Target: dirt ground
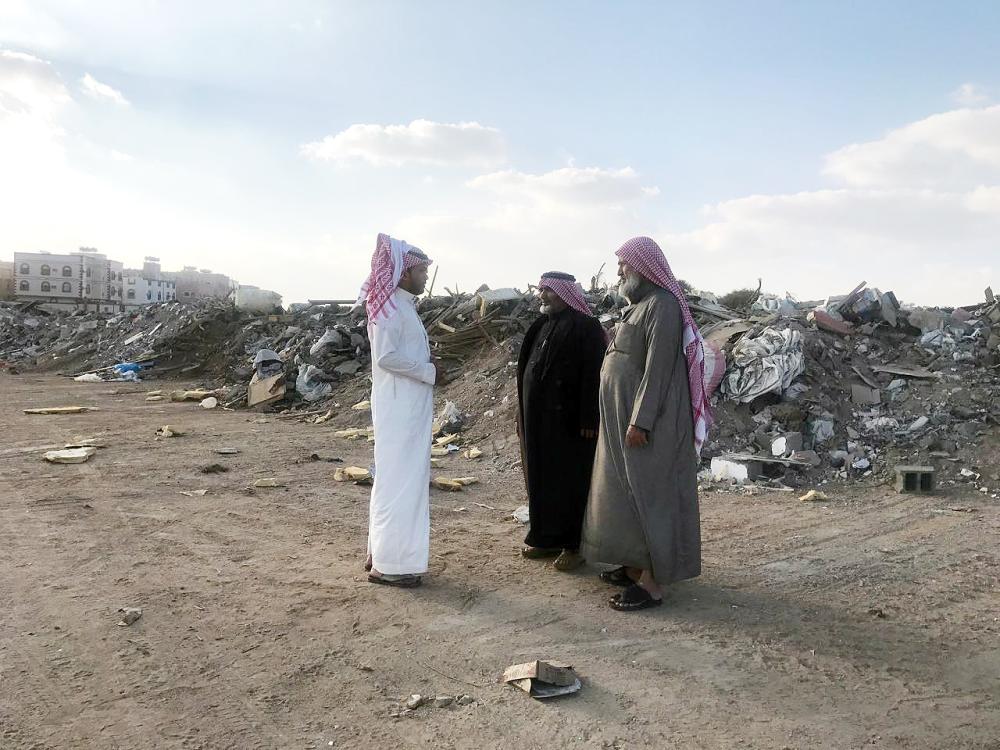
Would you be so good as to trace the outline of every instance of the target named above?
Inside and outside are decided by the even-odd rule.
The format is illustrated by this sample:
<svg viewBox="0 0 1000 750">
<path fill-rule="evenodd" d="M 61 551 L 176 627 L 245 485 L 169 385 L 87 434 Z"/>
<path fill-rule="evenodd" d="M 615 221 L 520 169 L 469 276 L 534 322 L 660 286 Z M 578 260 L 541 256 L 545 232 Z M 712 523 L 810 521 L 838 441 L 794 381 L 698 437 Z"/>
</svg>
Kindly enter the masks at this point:
<svg viewBox="0 0 1000 750">
<path fill-rule="evenodd" d="M 1000 515 L 996 501 L 970 490 L 911 497 L 880 488 L 833 489 L 829 503 L 802 503 L 792 494 L 707 493 L 702 498 L 705 574 L 675 587 L 666 606 L 648 613 L 618 614 L 605 605 L 611 590 L 596 578 L 594 567 L 565 575 L 516 554 L 525 530 L 508 516 L 524 500 L 520 477 L 490 451 L 509 454 L 511 446 L 494 442 L 478 465 L 454 456 L 444 474 L 480 476 L 483 483 L 457 495 L 432 492 L 432 570 L 421 590 L 401 591 L 371 586 L 362 575 L 368 489 L 331 481 L 337 464 L 309 459 L 310 453 L 367 467 L 371 447 L 333 438 L 334 424 L 317 425 L 187 404 L 145 402 L 147 386 L 80 384 L 56 377 L 6 376 L 0 384 L 0 747 L 7 748 L 576 748 L 1000 748 Z M 578 695 L 542 703 L 496 681 L 505 666 L 538 657 L 573 663 L 584 683 Z M 100 437 L 109 444 L 85 465 L 46 465 L 40 453 L 78 437 Z M 474 704 L 394 715 L 409 694 L 474 696 Z M 99 406 L 98 412 L 69 416 L 27 416 L 22 408 L 72 404 Z M 118 607 L 142 607 L 141 620 L 120 628 Z M 188 430 L 185 437 L 158 440 L 153 431 L 166 423 Z M 261 477 L 278 477 L 287 488 L 248 490 Z M 204 475 L 200 468 L 215 462 L 230 470 Z M 219 447 L 238 447 L 238 456 L 216 455 Z M 179 494 L 207 488 L 204 497 Z"/>
</svg>

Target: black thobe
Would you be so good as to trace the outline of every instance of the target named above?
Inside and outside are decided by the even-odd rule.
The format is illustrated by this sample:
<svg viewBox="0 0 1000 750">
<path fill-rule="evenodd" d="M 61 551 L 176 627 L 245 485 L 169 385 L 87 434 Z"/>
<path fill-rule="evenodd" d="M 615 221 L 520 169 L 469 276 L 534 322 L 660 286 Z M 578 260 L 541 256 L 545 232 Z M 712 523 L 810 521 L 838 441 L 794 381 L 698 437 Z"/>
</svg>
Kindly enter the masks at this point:
<svg viewBox="0 0 1000 750">
<path fill-rule="evenodd" d="M 596 439 L 582 437 L 581 430 L 598 430 L 600 370 L 606 344 L 603 328 L 595 318 L 569 308 L 556 315 L 539 317 L 526 333 L 518 361 L 519 431 L 521 438 L 522 460 L 529 500 L 530 529 L 524 543 L 533 547 L 577 550 L 589 491 Z"/>
</svg>

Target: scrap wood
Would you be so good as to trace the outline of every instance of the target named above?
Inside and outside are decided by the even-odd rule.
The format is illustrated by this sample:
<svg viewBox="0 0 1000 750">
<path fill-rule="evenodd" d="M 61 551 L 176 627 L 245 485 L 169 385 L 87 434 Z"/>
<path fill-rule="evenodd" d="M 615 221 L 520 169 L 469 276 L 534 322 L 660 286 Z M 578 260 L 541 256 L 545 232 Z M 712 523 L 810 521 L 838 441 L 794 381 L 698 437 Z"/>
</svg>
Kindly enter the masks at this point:
<svg viewBox="0 0 1000 750">
<path fill-rule="evenodd" d="M 929 379 L 937 377 L 936 373 L 921 367 L 912 367 L 889 365 L 884 365 L 880 366 L 872 366 L 874 372 L 898 375 L 904 377 L 911 377 L 925 379 Z"/>
<path fill-rule="evenodd" d="M 874 379 L 866 375 L 856 366 L 852 366 L 852 370 L 864 381 L 866 385 L 873 389 L 879 390 L 882 387 Z"/>
<path fill-rule="evenodd" d="M 100 410 L 96 407 L 74 406 L 67 406 L 65 407 L 53 407 L 26 409 L 22 410 L 24 414 L 33 415 L 53 415 L 76 414 Z"/>
</svg>

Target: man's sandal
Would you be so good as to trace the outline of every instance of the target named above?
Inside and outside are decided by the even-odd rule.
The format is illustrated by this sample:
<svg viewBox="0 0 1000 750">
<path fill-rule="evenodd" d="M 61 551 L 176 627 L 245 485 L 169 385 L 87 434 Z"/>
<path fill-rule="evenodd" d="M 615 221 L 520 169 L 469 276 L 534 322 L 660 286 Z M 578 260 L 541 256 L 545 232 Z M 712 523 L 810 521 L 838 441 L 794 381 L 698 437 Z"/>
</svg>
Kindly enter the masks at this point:
<svg viewBox="0 0 1000 750">
<path fill-rule="evenodd" d="M 609 600 L 609 604 L 612 609 L 625 612 L 630 611 L 636 611 L 660 606 L 663 602 L 662 598 L 656 599 L 644 588 L 636 583 L 627 588 L 620 594 L 613 597 Z"/>
<path fill-rule="evenodd" d="M 635 582 L 628 574 L 626 567 L 623 566 L 618 568 L 600 573 L 599 578 L 603 581 L 610 584 L 618 586 L 627 587 L 633 585 Z"/>
<path fill-rule="evenodd" d="M 394 587 L 403 588 L 415 588 L 420 586 L 422 582 L 421 577 L 416 575 L 406 575 L 368 574 L 368 581 L 372 583 Z"/>
</svg>

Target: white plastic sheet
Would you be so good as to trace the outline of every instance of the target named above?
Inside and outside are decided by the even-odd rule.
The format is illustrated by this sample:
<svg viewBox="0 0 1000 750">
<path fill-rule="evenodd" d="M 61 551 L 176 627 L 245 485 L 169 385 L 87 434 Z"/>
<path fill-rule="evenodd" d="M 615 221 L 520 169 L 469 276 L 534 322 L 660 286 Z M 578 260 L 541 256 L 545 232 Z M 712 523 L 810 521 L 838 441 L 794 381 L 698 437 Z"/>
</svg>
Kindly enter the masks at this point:
<svg viewBox="0 0 1000 750">
<path fill-rule="evenodd" d="M 766 328 L 754 338 L 746 336 L 735 345 L 731 353 L 731 364 L 723 381 L 722 390 L 731 399 L 746 403 L 766 393 L 787 391 L 796 377 L 805 371 L 802 334 L 797 330 Z"/>
</svg>

